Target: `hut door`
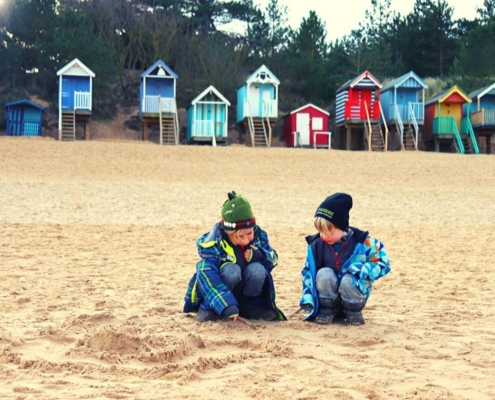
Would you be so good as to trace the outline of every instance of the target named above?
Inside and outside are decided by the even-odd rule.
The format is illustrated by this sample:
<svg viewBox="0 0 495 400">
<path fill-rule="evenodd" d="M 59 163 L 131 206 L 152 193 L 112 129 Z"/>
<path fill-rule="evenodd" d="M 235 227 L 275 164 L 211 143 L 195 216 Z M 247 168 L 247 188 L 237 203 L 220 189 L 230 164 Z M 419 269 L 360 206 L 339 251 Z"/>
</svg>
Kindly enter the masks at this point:
<svg viewBox="0 0 495 400">
<path fill-rule="evenodd" d="M 72 80 L 68 78 L 64 77 L 62 77 L 62 96 L 61 103 L 62 101 L 61 108 L 64 109 L 73 110 L 74 108 L 74 96 L 73 98 L 74 86 Z"/>
<path fill-rule="evenodd" d="M 250 86 L 249 89 L 249 102 L 250 114 L 248 114 L 252 117 L 258 117 L 260 114 L 259 110 L 260 102 L 260 90 L 259 86 Z"/>
<path fill-rule="evenodd" d="M 360 118 L 364 120 L 367 119 L 365 108 L 367 108 L 370 119 L 373 119 L 373 112 L 372 95 L 371 90 L 362 90 L 361 94 L 362 108 L 363 114 Z"/>
<path fill-rule="evenodd" d="M 299 136 L 299 145 L 310 145 L 310 113 L 298 113 L 296 116 L 296 130 Z"/>
</svg>

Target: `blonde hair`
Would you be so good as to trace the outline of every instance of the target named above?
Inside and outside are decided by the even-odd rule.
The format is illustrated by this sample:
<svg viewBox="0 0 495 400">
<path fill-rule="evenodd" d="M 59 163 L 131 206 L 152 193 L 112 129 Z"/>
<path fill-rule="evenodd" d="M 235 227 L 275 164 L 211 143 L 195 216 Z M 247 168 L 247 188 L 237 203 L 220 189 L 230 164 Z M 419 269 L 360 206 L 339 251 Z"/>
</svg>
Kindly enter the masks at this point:
<svg viewBox="0 0 495 400">
<path fill-rule="evenodd" d="M 327 234 L 331 234 L 336 229 L 338 229 L 335 225 L 323 217 L 318 216 L 314 218 L 314 225 L 318 232 Z"/>
<path fill-rule="evenodd" d="M 245 228 L 237 230 L 228 230 L 224 229 L 224 230 L 230 238 L 234 235 L 236 235 L 236 238 L 239 239 L 240 232 L 249 229 L 253 229 L 255 228 L 247 227 L 249 228 Z"/>
</svg>

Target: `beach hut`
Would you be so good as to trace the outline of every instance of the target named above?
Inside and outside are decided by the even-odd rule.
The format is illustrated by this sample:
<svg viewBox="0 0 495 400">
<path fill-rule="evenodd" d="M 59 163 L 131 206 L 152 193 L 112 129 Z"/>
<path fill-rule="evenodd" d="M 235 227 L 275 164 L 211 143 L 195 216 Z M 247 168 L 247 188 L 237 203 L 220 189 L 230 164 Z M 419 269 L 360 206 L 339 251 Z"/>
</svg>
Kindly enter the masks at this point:
<svg viewBox="0 0 495 400">
<path fill-rule="evenodd" d="M 326 111 L 310 103 L 308 103 L 284 116 L 284 123 L 283 127 L 284 141 L 288 147 L 311 147 L 316 148 L 320 147 L 331 148 L 331 134 L 328 128 L 328 121 L 329 113 Z"/>
<path fill-rule="evenodd" d="M 469 117 L 475 135 L 478 142 L 483 136 L 485 139 L 485 150 L 486 154 L 490 154 L 492 145 L 491 140 L 495 133 L 495 83 L 472 92 L 468 96 L 472 102 L 471 104 L 467 103 L 463 105 L 463 117 Z M 467 124 L 461 127 L 461 133 L 465 134 L 469 128 Z"/>
<path fill-rule="evenodd" d="M 237 124 L 239 124 L 243 132 L 248 133 L 249 144 L 252 146 L 261 146 L 270 147 L 273 127 L 278 117 L 278 87 L 280 82 L 276 76 L 264 65 L 263 65 L 249 76 L 246 81 L 237 91 Z"/>
<path fill-rule="evenodd" d="M 457 86 L 452 87 L 432 96 L 425 104 L 425 118 L 422 139 L 425 145 L 425 150 L 431 150 L 447 152 L 455 151 L 463 154 L 468 153 L 479 153 L 477 142 L 472 129 L 471 123 L 468 117 L 463 117 L 463 107 L 465 104 L 468 109 L 467 115 L 469 115 L 469 108 L 466 104 L 471 103 L 471 99 Z M 466 133 L 463 133 L 462 125 Z"/>
<path fill-rule="evenodd" d="M 366 71 L 359 76 L 344 83 L 336 92 L 336 111 L 335 115 L 337 134 L 336 140 L 338 148 L 349 150 L 357 150 L 382 151 L 387 149 L 388 131 L 387 125 L 384 123 L 385 132 L 382 131 L 382 126 L 380 123 L 380 117 L 382 116 L 380 102 L 380 90 L 382 85 L 370 72 Z"/>
<path fill-rule="evenodd" d="M 210 85 L 192 101 L 190 106 L 187 111 L 187 138 L 189 143 L 206 142 L 210 142 L 214 147 L 218 144 L 226 144 L 228 133 L 228 108 L 231 104 L 216 88 Z"/>
<path fill-rule="evenodd" d="M 95 75 L 92 71 L 79 60 L 76 58 L 64 67 L 60 69 L 57 73 L 59 80 L 58 84 L 59 88 L 58 97 L 59 107 L 59 119 L 58 124 L 59 140 L 70 141 L 74 141 L 76 132 L 76 123 L 81 121 L 84 125 L 84 135 L 85 139 L 90 139 L 90 119 L 92 112 L 92 81 Z"/>
<path fill-rule="evenodd" d="M 25 99 L 12 102 L 6 103 L 6 136 L 41 136 L 42 128 L 42 119 L 45 108 L 29 100 Z"/>
<path fill-rule="evenodd" d="M 428 85 L 418 76 L 414 72 L 410 72 L 395 79 L 390 82 L 381 89 L 380 102 L 383 110 L 385 121 L 391 133 L 390 148 L 392 149 L 417 150 L 420 136 L 420 132 L 423 126 L 424 118 L 425 92 Z"/>
<path fill-rule="evenodd" d="M 179 144 L 179 123 L 177 111 L 176 92 L 176 83 L 178 76 L 170 67 L 161 60 L 158 60 L 144 72 L 141 75 L 139 90 L 140 100 L 139 119 L 141 120 L 142 132 L 142 140 L 148 140 L 148 126 L 159 126 L 159 144 Z"/>
</svg>

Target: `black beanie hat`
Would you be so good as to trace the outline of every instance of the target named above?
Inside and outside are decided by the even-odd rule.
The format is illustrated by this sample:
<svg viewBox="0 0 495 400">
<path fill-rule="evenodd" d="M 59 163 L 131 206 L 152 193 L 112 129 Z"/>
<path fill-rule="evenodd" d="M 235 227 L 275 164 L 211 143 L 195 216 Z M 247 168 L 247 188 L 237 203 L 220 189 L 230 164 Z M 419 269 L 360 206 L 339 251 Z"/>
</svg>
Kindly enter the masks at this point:
<svg viewBox="0 0 495 400">
<path fill-rule="evenodd" d="M 349 212 L 353 204 L 352 197 L 345 193 L 335 193 L 324 200 L 320 205 L 315 213 L 315 217 L 321 217 L 329 221 L 338 228 L 344 231 L 349 227 Z"/>
<path fill-rule="evenodd" d="M 235 191 L 228 193 L 228 199 L 223 203 L 221 211 L 222 222 L 222 227 L 227 230 L 237 230 L 249 228 L 254 228 L 256 225 L 256 220 L 250 205 L 247 199 L 241 195 L 237 195 Z"/>
</svg>

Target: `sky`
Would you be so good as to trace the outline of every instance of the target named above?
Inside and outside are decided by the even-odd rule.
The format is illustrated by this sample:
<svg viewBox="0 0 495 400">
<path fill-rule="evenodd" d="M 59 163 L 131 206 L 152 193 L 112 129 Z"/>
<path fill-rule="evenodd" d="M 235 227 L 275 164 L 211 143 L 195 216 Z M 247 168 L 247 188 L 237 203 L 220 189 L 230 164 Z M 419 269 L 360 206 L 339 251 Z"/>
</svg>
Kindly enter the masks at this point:
<svg viewBox="0 0 495 400">
<path fill-rule="evenodd" d="M 351 33 L 351 31 L 359 27 L 359 23 L 365 21 L 365 11 L 371 8 L 371 0 L 278 0 L 279 6 L 287 6 L 288 10 L 289 24 L 294 30 L 298 29 L 302 21 L 302 18 L 308 18 L 311 10 L 315 11 L 318 17 L 326 24 L 327 36 L 327 41 L 334 41 L 343 37 Z M 465 18 L 470 19 L 477 17 L 476 8 L 482 8 L 483 4 L 483 0 L 447 0 L 447 3 L 454 8 L 453 19 Z M 415 0 L 392 0 L 392 9 L 400 13 L 404 16 L 410 13 L 413 9 Z M 254 3 L 259 5 L 262 11 L 266 10 L 269 0 L 254 0 Z"/>
</svg>

